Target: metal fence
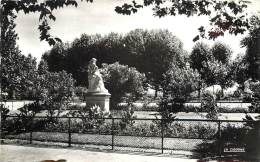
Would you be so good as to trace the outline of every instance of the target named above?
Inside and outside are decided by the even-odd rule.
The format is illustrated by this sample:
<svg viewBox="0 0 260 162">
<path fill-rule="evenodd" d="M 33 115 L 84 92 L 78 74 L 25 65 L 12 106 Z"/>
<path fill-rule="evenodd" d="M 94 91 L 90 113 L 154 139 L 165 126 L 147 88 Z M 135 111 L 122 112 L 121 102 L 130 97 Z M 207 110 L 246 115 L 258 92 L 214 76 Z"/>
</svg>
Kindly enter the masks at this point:
<svg viewBox="0 0 260 162">
<path fill-rule="evenodd" d="M 212 120 L 190 119 L 141 119 L 109 118 L 87 119 L 75 117 L 55 117 L 51 119 L 44 116 L 29 117 L 19 116 L 7 116 L 4 120 L 2 118 L 2 127 L 3 141 L 7 143 L 10 142 L 15 142 L 33 144 L 72 146 L 87 148 L 96 148 L 106 150 L 137 151 L 146 152 L 168 153 L 172 153 L 180 151 L 187 151 L 198 152 L 213 147 L 212 152 L 220 154 L 223 154 L 228 145 L 234 145 L 243 148 L 244 144 L 240 138 L 244 138 L 242 134 L 245 129 L 244 125 L 246 121 L 226 120 Z"/>
</svg>

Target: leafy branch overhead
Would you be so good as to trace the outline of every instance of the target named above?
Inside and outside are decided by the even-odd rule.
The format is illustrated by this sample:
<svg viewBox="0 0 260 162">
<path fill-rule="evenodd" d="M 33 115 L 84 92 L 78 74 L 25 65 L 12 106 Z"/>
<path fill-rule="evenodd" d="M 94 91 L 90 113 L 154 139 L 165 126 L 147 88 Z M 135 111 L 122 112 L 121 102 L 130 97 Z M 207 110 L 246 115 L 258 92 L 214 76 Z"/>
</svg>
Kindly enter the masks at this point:
<svg viewBox="0 0 260 162">
<path fill-rule="evenodd" d="M 52 12 L 54 10 L 68 6 L 73 6 L 77 7 L 78 5 L 77 0 L 44 0 L 40 1 L 34 0 L 19 0 L 15 1 L 11 0 L 2 0 L 1 3 L 1 9 L 2 15 L 8 17 L 12 12 L 16 11 L 17 13 L 21 11 L 25 13 L 25 14 L 34 13 L 40 13 L 39 18 L 39 25 L 38 29 L 40 32 L 40 40 L 44 40 L 48 42 L 50 45 L 54 45 L 57 42 L 61 42 L 60 38 L 54 37 L 49 33 L 50 27 L 48 23 L 49 19 L 55 21 L 56 19 Z M 84 0 L 87 2 L 93 2 L 93 0 Z"/>
<path fill-rule="evenodd" d="M 154 15 L 159 17 L 180 15 L 186 15 L 187 17 L 196 15 L 199 16 L 204 15 L 209 16 L 209 23 L 211 27 L 210 29 L 206 29 L 202 25 L 199 29 L 199 34 L 192 40 L 196 41 L 202 38 L 214 39 L 219 36 L 223 36 L 225 31 L 227 31 L 232 34 L 242 34 L 249 29 L 249 24 L 248 20 L 247 15 L 245 11 L 249 2 L 244 0 L 238 0 L 238 2 L 223 0 L 219 1 L 215 0 L 141 0 L 137 2 L 133 0 L 132 3 L 126 3 L 121 6 L 115 6 L 115 11 L 120 14 L 129 15 L 138 12 L 139 9 L 145 7 L 152 6 Z M 43 0 L 39 1 L 35 0 L 1 0 L 1 11 L 3 16 L 8 16 L 12 12 L 16 11 L 17 13 L 21 11 L 26 14 L 31 13 L 40 13 L 39 18 L 39 24 L 38 28 L 40 32 L 40 40 L 46 40 L 50 45 L 54 45 L 57 42 L 62 42 L 59 38 L 52 36 L 49 32 L 51 28 L 48 22 L 50 20 L 56 21 L 56 18 L 51 11 L 68 6 L 73 6 L 78 7 L 78 0 Z M 80 0 L 92 3 L 94 0 Z M 142 2 L 141 4 L 138 2 Z"/>
<path fill-rule="evenodd" d="M 126 3 L 121 6 L 116 6 L 115 11 L 120 14 L 129 15 L 137 12 L 141 8 L 145 7 L 152 6 L 154 16 L 162 17 L 166 16 L 185 15 L 188 17 L 193 16 L 199 16 L 204 15 L 209 16 L 209 20 L 210 28 L 206 30 L 204 26 L 202 26 L 198 29 L 200 33 L 192 41 L 196 41 L 202 38 L 214 39 L 220 36 L 223 36 L 227 30 L 230 34 L 238 35 L 236 34 L 243 34 L 249 27 L 249 21 L 245 12 L 245 10 L 250 2 L 243 0 L 239 0 L 238 2 L 225 0 L 221 1 L 213 0 L 143 0 L 143 4 L 138 4 L 135 0 L 131 3 Z"/>
</svg>

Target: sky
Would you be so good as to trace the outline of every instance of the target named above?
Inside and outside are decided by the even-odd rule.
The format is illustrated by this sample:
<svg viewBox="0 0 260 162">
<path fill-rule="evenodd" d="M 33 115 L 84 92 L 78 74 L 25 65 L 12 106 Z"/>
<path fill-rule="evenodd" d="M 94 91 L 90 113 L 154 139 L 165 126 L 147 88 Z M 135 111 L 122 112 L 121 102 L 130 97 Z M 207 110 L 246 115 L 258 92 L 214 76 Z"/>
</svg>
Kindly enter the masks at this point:
<svg viewBox="0 0 260 162">
<path fill-rule="evenodd" d="M 111 32 L 116 32 L 124 34 L 137 28 L 148 29 L 168 29 L 182 41 L 184 45 L 184 49 L 190 52 L 195 43 L 191 40 L 198 34 L 198 29 L 201 25 L 208 26 L 208 17 L 202 16 L 195 16 L 187 18 L 186 16 L 169 16 L 161 18 L 155 17 L 153 16 L 151 8 L 145 8 L 138 11 L 137 13 L 130 16 L 122 15 L 117 14 L 114 10 L 115 6 L 123 4 L 126 0 L 94 0 L 94 3 L 80 2 L 77 8 L 75 7 L 67 7 L 54 11 L 54 15 L 56 16 L 56 21 L 50 21 L 51 30 L 50 33 L 54 36 L 59 37 L 64 42 L 71 42 L 82 34 L 84 33 L 89 34 L 94 34 L 98 33 L 103 35 L 108 34 Z M 23 54 L 27 55 L 29 53 L 40 61 L 42 54 L 46 51 L 51 49 L 47 42 L 43 41 L 40 41 L 38 28 L 39 20 L 39 14 L 28 14 L 18 13 L 18 16 L 16 20 L 16 30 L 19 36 L 18 45 Z M 220 41 L 229 45 L 232 49 L 234 53 L 232 57 L 234 58 L 238 53 L 245 53 L 245 48 L 240 48 L 240 40 L 246 35 L 238 35 L 236 36 L 225 33 L 224 37 L 217 38 L 215 41 L 211 40 L 202 40 L 210 45 L 211 45 L 216 41 Z M 249 7 L 250 13 L 255 13 L 260 10 L 260 0 L 252 0 L 252 3 Z"/>
</svg>

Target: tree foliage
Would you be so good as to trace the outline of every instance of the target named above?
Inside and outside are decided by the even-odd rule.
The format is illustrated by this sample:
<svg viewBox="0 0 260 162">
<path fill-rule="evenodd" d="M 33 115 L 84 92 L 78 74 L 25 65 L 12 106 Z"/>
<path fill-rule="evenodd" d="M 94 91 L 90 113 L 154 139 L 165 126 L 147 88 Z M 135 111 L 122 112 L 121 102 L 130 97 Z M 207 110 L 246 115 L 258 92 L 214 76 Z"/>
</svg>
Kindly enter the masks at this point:
<svg viewBox="0 0 260 162">
<path fill-rule="evenodd" d="M 61 44 L 56 45 L 42 57 L 47 62 L 50 71 L 56 72 L 61 70 L 65 70 L 73 75 L 73 76 L 77 81 L 77 85 L 87 86 L 87 77 L 86 66 L 91 58 L 97 58 L 98 62 L 97 63 L 99 67 L 103 63 L 111 64 L 118 61 L 121 64 L 127 65 L 135 68 L 146 75 L 150 84 L 154 86 L 158 90 L 163 79 L 162 74 L 168 70 L 170 64 L 173 63 L 183 66 L 186 57 L 186 53 L 183 48 L 182 42 L 170 32 L 167 30 L 147 30 L 138 29 L 131 31 L 125 35 L 121 35 L 117 33 L 112 33 L 103 36 L 99 35 L 92 35 L 82 34 L 80 38 L 75 39 L 72 43 L 67 45 Z"/>
<path fill-rule="evenodd" d="M 49 71 L 54 72 L 63 71 L 61 70 L 67 69 L 67 64 L 66 66 L 67 60 L 65 59 L 69 59 L 67 57 L 68 55 L 69 43 L 56 43 L 52 48 L 50 51 L 44 53 L 42 57 L 44 61 L 45 60 L 48 64 L 48 67 Z"/>
<path fill-rule="evenodd" d="M 244 83 L 249 77 L 248 67 L 249 65 L 244 54 L 240 54 L 231 62 L 230 66 L 230 70 L 232 73 L 231 78 L 232 76 L 232 80 L 233 80 L 240 84 L 244 84 Z"/>
<path fill-rule="evenodd" d="M 31 56 L 30 54 L 27 56 L 22 55 L 16 42 L 18 38 L 17 34 L 14 29 L 16 25 L 14 22 L 15 17 L 14 13 L 7 17 L 3 17 L 2 21 L 1 36 L 1 52 L 2 56 L 1 61 L 1 88 L 9 94 L 9 98 L 14 98 L 19 97 L 26 98 L 30 98 L 30 94 L 32 89 L 32 87 L 36 73 L 36 59 Z"/>
<path fill-rule="evenodd" d="M 3 18 L 7 18 L 10 14 L 16 11 L 17 13 L 20 12 L 24 12 L 25 14 L 34 13 L 39 13 L 39 24 L 38 29 L 40 32 L 40 40 L 44 40 L 48 42 L 50 45 L 54 45 L 57 42 L 61 42 L 61 41 L 58 37 L 54 37 L 49 34 L 50 27 L 47 21 L 51 20 L 55 21 L 57 19 L 56 18 L 53 14 L 53 10 L 57 10 L 58 8 L 62 8 L 66 6 L 73 6 L 77 7 L 78 4 L 76 0 L 49 0 L 45 1 L 29 0 L 21 0 L 17 1 L 9 0 L 2 0 L 1 3 L 1 11 Z M 94 0 L 84 0 L 87 2 L 91 2 Z"/>
<path fill-rule="evenodd" d="M 159 109 L 160 114 L 163 119 L 170 119 L 165 121 L 165 126 L 166 126 L 172 122 L 175 117 L 175 113 L 182 111 L 184 107 L 184 103 L 187 101 L 189 94 L 193 91 L 197 90 L 199 87 L 200 78 L 200 74 L 195 70 L 189 67 L 180 67 L 174 64 L 172 64 L 168 71 L 164 74 L 164 81 L 162 85 L 163 92 L 163 96 L 160 100 L 159 105 L 160 111 Z"/>
<path fill-rule="evenodd" d="M 77 81 L 77 85 L 85 86 L 88 84 L 87 79 L 87 70 L 86 66 L 91 58 L 97 58 L 98 62 L 97 63 L 99 67 L 102 63 L 106 63 L 110 64 L 124 58 L 123 51 L 123 45 L 122 36 L 116 33 L 111 33 L 102 37 L 100 34 L 93 35 L 81 34 L 80 38 L 76 38 L 73 42 L 68 44 L 61 43 L 56 45 L 49 51 L 45 53 L 42 59 L 46 61 L 48 65 L 50 71 L 55 72 L 62 71 L 60 70 L 65 70 L 73 75 L 73 76 Z"/>
<path fill-rule="evenodd" d="M 129 14 L 136 13 L 140 8 L 145 7 L 152 6 L 153 11 L 155 16 L 161 17 L 169 15 L 173 16 L 177 15 L 181 15 L 192 16 L 196 15 L 198 16 L 205 15 L 209 17 L 209 23 L 211 27 L 209 30 L 205 29 L 202 25 L 199 29 L 200 34 L 195 37 L 194 41 L 198 40 L 201 37 L 205 38 L 214 39 L 219 36 L 224 35 L 224 32 L 227 31 L 232 34 L 236 35 L 240 33 L 242 34 L 249 28 L 248 21 L 245 11 L 249 2 L 242 0 L 238 0 L 238 2 L 225 0 L 221 1 L 213 0 L 196 0 L 192 1 L 188 0 L 177 0 L 173 1 L 167 0 L 146 0 L 140 1 L 139 0 L 140 4 L 134 0 L 131 4 L 129 3 L 125 3 L 121 6 L 115 6 L 115 11 L 120 14 L 131 15 Z M 1 12 L 4 17 L 6 17 L 12 12 L 24 12 L 25 14 L 34 13 L 39 13 L 39 24 L 38 28 L 40 32 L 40 40 L 45 40 L 51 45 L 61 41 L 60 39 L 51 35 L 49 31 L 52 28 L 48 25 L 50 20 L 54 21 L 57 19 L 53 13 L 54 10 L 68 6 L 78 6 L 78 0 L 49 0 L 45 1 L 29 0 L 21 0 L 17 1 L 7 0 L 1 0 Z M 86 0 L 84 1 L 92 3 L 94 0 Z"/>
<path fill-rule="evenodd" d="M 103 74 L 104 82 L 105 86 L 111 94 L 111 100 L 112 106 L 116 106 L 119 103 L 124 101 L 125 102 L 131 102 L 136 100 L 144 94 L 144 84 L 146 80 L 146 79 L 145 75 L 137 71 L 135 68 L 129 67 L 126 65 L 120 65 L 117 61 L 116 63 L 110 64 L 103 64 L 103 66 L 101 70 L 102 76 Z"/>
<path fill-rule="evenodd" d="M 218 42 L 214 44 L 211 49 L 206 43 L 200 42 L 195 44 L 191 53 L 190 58 L 191 67 L 198 70 L 201 75 L 201 79 L 208 85 L 218 84 L 225 87 L 229 85 L 231 81 L 232 76 L 232 72 L 230 66 L 230 60 L 229 60 L 232 53 L 231 48 L 226 45 L 222 43 Z"/>
<path fill-rule="evenodd" d="M 164 95 L 165 97 L 169 97 L 173 99 L 181 99 L 185 101 L 191 92 L 192 92 L 198 89 L 199 88 L 200 76 L 200 75 L 197 70 L 193 70 L 192 68 L 188 67 L 181 67 L 177 66 L 174 64 L 172 64 L 168 71 L 164 74 L 164 80 L 163 85 Z"/>
<path fill-rule="evenodd" d="M 248 70 L 249 76 L 253 78 L 255 80 L 260 80 L 260 15 L 255 15 L 251 17 L 250 22 L 250 26 L 249 35 L 246 37 L 241 41 L 241 45 L 247 48 L 246 55 L 246 61 L 248 64 Z"/>
<path fill-rule="evenodd" d="M 65 71 L 57 72 L 51 72 L 44 70 L 45 68 L 44 69 L 45 64 L 43 63 L 39 65 L 41 65 L 41 69 L 43 69 L 40 74 L 39 74 L 35 80 L 34 85 L 34 94 L 36 102 L 40 102 L 42 109 L 47 110 L 47 116 L 52 117 L 55 115 L 60 115 L 61 111 L 66 109 L 68 105 L 68 103 L 72 101 L 72 98 L 74 94 L 74 90 L 75 88 L 74 86 L 75 80 L 73 79 L 71 74 L 67 74 Z"/>
<path fill-rule="evenodd" d="M 124 5 L 115 7 L 115 11 L 118 13 L 128 15 L 135 13 L 142 7 L 152 6 L 153 12 L 155 16 L 162 17 L 170 15 L 170 16 L 181 15 L 186 15 L 187 17 L 196 15 L 198 16 L 205 15 L 210 17 L 209 19 L 210 29 L 205 29 L 204 25 L 198 29 L 200 34 L 196 36 L 193 40 L 195 41 L 199 40 L 200 37 L 205 38 L 214 39 L 220 36 L 223 36 L 226 31 L 232 34 L 243 34 L 249 27 L 249 23 L 245 13 L 245 9 L 246 9 L 249 2 L 248 1 L 240 0 L 238 2 L 225 0 L 221 1 L 213 0 L 196 0 L 192 1 L 188 0 L 177 0 L 173 1 L 163 0 L 144 0 L 139 3 L 138 4 L 135 0 L 130 3 L 125 3 Z"/>
<path fill-rule="evenodd" d="M 206 69 L 205 65 L 207 65 L 207 62 L 211 60 L 213 57 L 209 46 L 206 44 L 202 42 L 199 42 L 195 44 L 190 55 L 190 59 L 191 67 L 198 70 L 200 73 L 205 67 Z"/>
<path fill-rule="evenodd" d="M 207 114 L 206 113 L 206 117 L 213 120 L 217 120 L 218 118 L 218 108 L 215 96 L 211 94 L 206 93 L 205 95 L 204 93 L 203 99 L 201 103 L 202 106 L 201 106 L 203 110 L 206 110 Z"/>
<path fill-rule="evenodd" d="M 154 86 L 156 90 L 158 90 L 163 80 L 163 75 L 169 68 L 172 63 L 183 67 L 185 58 L 186 52 L 183 48 L 182 42 L 170 32 L 167 30 L 153 30 L 149 31 L 140 29 L 135 30 L 130 32 L 126 35 L 125 40 L 126 47 L 127 51 L 127 57 L 131 61 L 121 62 L 131 66 L 136 67 L 139 71 L 144 73 L 147 77 L 150 84 Z"/>
<path fill-rule="evenodd" d="M 221 42 L 216 42 L 216 44 L 215 42 L 211 48 L 211 51 L 214 58 L 218 61 L 219 61 L 224 64 L 228 64 L 230 60 L 231 54 L 233 53 L 230 47 L 227 45 Z"/>
<path fill-rule="evenodd" d="M 207 68 L 204 68 L 202 73 L 204 74 L 204 78 L 203 78 L 205 82 L 209 85 L 217 84 L 222 86 L 224 89 L 224 87 L 228 87 L 231 83 L 231 77 L 232 73 L 228 64 L 225 64 L 220 61 L 214 59 L 212 60 L 207 62 Z"/>
</svg>

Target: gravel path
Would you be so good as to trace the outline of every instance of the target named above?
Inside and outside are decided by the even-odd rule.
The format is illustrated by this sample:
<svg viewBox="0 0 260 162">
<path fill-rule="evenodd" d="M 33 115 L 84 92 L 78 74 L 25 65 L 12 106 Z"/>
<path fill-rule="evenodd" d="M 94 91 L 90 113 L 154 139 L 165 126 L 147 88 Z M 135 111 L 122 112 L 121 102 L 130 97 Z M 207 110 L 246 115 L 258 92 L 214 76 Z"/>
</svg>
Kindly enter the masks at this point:
<svg viewBox="0 0 260 162">
<path fill-rule="evenodd" d="M 150 156 L 143 154 L 129 154 L 121 153 L 103 152 L 99 152 L 79 150 L 72 149 L 40 148 L 24 146 L 4 145 L 0 145 L 0 161 L 3 162 L 105 162 L 133 162 L 131 161 L 138 162 L 167 162 L 171 161 L 182 162 L 197 162 L 197 159 L 188 159 L 184 157 L 179 158 L 168 156 L 159 156 L 154 155 Z"/>
</svg>

